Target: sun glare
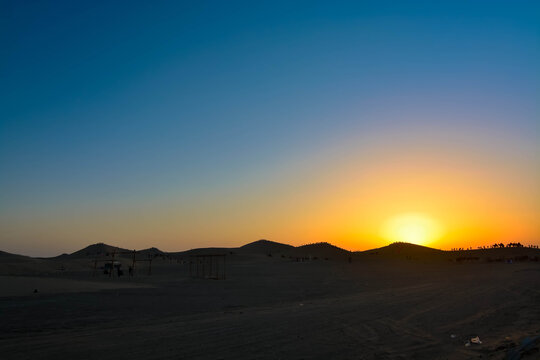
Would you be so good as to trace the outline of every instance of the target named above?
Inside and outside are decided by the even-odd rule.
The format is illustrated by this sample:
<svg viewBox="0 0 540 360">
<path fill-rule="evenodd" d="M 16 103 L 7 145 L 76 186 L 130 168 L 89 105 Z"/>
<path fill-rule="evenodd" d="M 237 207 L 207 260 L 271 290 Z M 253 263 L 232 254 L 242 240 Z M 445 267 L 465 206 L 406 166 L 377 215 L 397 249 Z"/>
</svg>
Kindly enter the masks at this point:
<svg viewBox="0 0 540 360">
<path fill-rule="evenodd" d="M 384 224 L 383 231 L 383 237 L 390 241 L 394 242 L 397 241 L 411 243 L 419 245 L 427 245 L 438 239 L 441 235 L 441 226 L 434 220 L 424 214 L 410 213 L 408 214 L 402 214 L 391 218 Z"/>
</svg>

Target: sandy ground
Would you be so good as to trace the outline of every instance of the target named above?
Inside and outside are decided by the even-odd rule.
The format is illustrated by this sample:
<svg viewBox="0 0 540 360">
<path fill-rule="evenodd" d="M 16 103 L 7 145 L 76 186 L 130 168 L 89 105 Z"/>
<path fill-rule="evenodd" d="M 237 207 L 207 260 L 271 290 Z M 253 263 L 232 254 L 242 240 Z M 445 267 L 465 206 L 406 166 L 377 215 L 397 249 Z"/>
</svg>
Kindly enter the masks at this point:
<svg viewBox="0 0 540 360">
<path fill-rule="evenodd" d="M 509 359 L 525 338 L 540 336 L 540 266 L 539 262 L 459 264 L 446 262 L 430 263 L 394 260 L 371 260 L 347 262 L 319 261 L 299 262 L 262 256 L 233 255 L 228 260 L 226 280 L 190 279 L 187 264 L 155 263 L 152 276 L 140 275 L 133 280 L 90 276 L 88 271 L 73 272 L 62 277 L 5 277 L 1 280 L 0 317 L 0 358 L 8 359 L 287 359 Z M 540 359 L 540 340 L 523 351 L 522 359 Z M 478 335 L 483 344 L 465 346 L 466 340 Z M 16 297 L 37 287 L 44 289 L 38 293 Z"/>
<path fill-rule="evenodd" d="M 136 283 L 128 283 L 80 280 L 60 278 L 34 277 L 10 276 L 0 276 L 0 298 L 5 297 L 26 296 L 31 295 L 35 297 L 43 295 L 52 294 L 76 292 L 86 292 L 99 291 L 109 289 L 118 289 L 133 288 L 150 287 L 151 285 Z"/>
</svg>

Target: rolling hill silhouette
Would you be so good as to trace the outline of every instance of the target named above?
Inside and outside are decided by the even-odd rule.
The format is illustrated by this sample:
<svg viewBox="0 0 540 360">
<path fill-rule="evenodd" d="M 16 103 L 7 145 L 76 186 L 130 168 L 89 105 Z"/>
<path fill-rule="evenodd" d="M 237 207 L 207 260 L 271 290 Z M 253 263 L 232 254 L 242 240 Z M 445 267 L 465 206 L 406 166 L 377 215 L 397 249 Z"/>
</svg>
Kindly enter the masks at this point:
<svg viewBox="0 0 540 360">
<path fill-rule="evenodd" d="M 394 254 L 407 255 L 439 255 L 445 252 L 444 251 L 420 245 L 409 243 L 400 242 L 396 242 L 389 245 L 379 248 L 358 252 L 359 253 L 377 252 L 382 255 L 390 255 Z"/>
<path fill-rule="evenodd" d="M 326 259 L 326 258 L 331 259 L 338 257 L 342 258 L 351 256 L 351 252 L 331 244 L 327 242 L 316 243 L 303 245 L 296 248 L 296 253 L 301 256 L 308 257 L 314 257 Z"/>
<path fill-rule="evenodd" d="M 247 244 L 242 246 L 237 249 L 238 252 L 247 253 L 280 253 L 291 252 L 295 247 L 290 245 L 276 242 L 264 239 L 262 239 Z"/>
<path fill-rule="evenodd" d="M 130 250 L 117 247 L 109 245 L 102 243 L 97 243 L 88 246 L 82 249 L 67 255 L 72 258 L 85 257 L 89 257 L 104 256 L 107 254 L 115 252 L 126 252 Z"/>
<path fill-rule="evenodd" d="M 12 262 L 21 261 L 27 261 L 33 258 L 30 258 L 32 257 L 22 255 L 14 254 L 2 251 L 0 251 L 0 261 L 8 261 Z"/>
<path fill-rule="evenodd" d="M 355 259 L 384 259 L 431 260 L 470 258 L 481 258 L 486 260 L 527 255 L 533 257 L 538 257 L 539 249 L 523 247 L 519 248 L 496 248 L 455 251 L 445 251 L 409 243 L 398 242 L 378 248 L 362 251 L 352 252 L 326 242 L 307 244 L 295 247 L 291 245 L 262 239 L 241 246 L 228 248 L 221 247 L 198 248 L 177 252 L 164 252 L 157 248 L 153 247 L 136 251 L 137 255 L 145 257 L 150 256 L 154 257 L 159 255 L 182 256 L 209 254 L 235 254 L 277 256 L 290 258 L 303 257 L 326 259 L 347 259 L 351 257 Z M 73 260 L 109 256 L 114 252 L 120 257 L 130 257 L 133 250 L 118 247 L 103 243 L 96 243 L 69 254 L 64 254 L 50 258 L 37 258 L 0 251 L 0 261 L 6 263 L 24 262 L 39 259 Z"/>
</svg>

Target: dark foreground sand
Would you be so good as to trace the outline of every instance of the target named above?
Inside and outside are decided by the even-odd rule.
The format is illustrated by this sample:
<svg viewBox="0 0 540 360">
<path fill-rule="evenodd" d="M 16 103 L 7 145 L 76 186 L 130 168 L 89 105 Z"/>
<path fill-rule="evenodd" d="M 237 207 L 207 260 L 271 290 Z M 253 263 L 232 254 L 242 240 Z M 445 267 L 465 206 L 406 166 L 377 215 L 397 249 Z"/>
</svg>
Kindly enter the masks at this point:
<svg viewBox="0 0 540 360">
<path fill-rule="evenodd" d="M 152 276 L 140 275 L 134 279 L 91 278 L 88 271 L 66 274 L 59 280 L 44 280 L 61 284 L 49 291 L 32 292 L 35 282 L 22 276 L 16 290 L 2 292 L 0 299 L 0 359 L 342 359 L 511 359 L 524 339 L 540 336 L 540 266 L 539 262 L 464 264 L 380 259 L 374 260 L 293 262 L 287 259 L 255 255 L 234 255 L 229 258 L 227 280 L 189 279 L 188 265 L 155 262 Z M 540 340 L 521 351 L 523 359 L 540 359 Z M 465 346 L 466 340 L 478 335 L 483 344 Z M 17 278 L 11 277 L 0 283 L 2 287 L 10 287 Z"/>
</svg>

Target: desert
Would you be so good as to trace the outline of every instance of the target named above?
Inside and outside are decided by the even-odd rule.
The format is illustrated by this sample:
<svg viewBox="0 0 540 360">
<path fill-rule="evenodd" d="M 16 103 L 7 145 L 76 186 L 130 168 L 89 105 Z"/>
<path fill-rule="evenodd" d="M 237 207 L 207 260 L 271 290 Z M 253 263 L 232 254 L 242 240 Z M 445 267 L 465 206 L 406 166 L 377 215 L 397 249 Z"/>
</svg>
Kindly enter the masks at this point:
<svg viewBox="0 0 540 360">
<path fill-rule="evenodd" d="M 0 0 L 0 360 L 123 360 L 250 360 L 254 359 L 285 360 L 540 360 L 540 1 L 409 0 L 115 1 Z"/>
<path fill-rule="evenodd" d="M 146 262 L 137 263 L 133 274 L 103 273 L 103 264 L 94 272 L 95 258 L 110 259 L 113 252 L 122 253 L 121 249 L 102 244 L 93 245 L 74 254 L 45 259 L 38 259 L 4 253 L 1 258 L 0 295 L 1 322 L 0 345 L 3 359 L 67 358 L 210 359 L 533 359 L 539 358 L 540 334 L 540 250 L 526 247 L 453 251 L 443 251 L 402 243 L 363 252 L 349 252 L 326 243 L 297 247 L 262 240 L 237 248 L 196 249 L 178 253 L 139 251 L 137 255 L 153 259 L 150 275 Z M 199 276 L 189 269 L 196 260 L 210 254 L 223 254 L 227 259 L 225 265 L 214 263 L 214 268 L 224 266 L 227 275 L 214 278 L 200 272 Z M 116 257 L 126 267 L 133 261 L 128 251 Z M 470 343 L 477 336 L 481 343 Z"/>
</svg>

